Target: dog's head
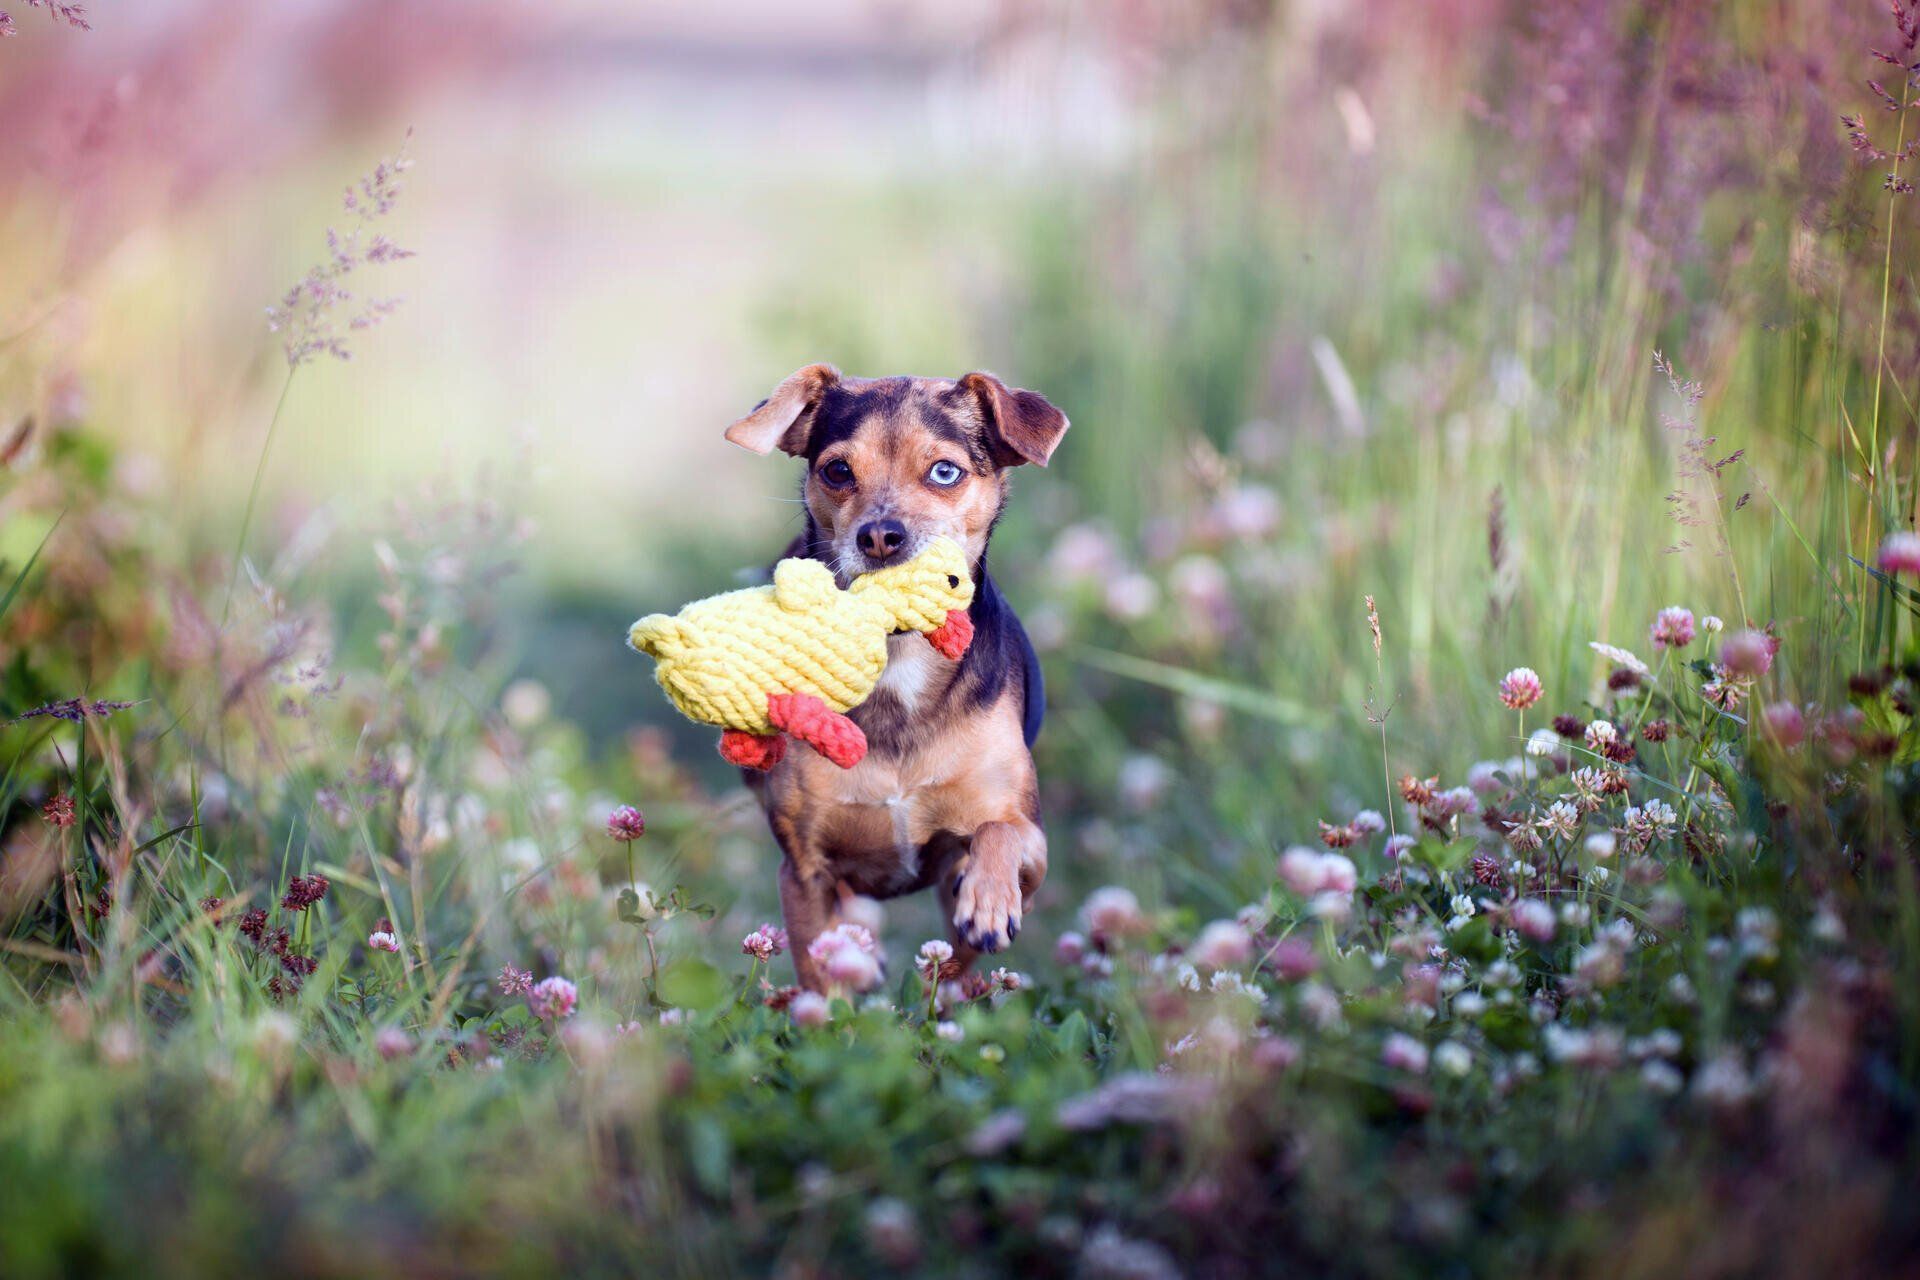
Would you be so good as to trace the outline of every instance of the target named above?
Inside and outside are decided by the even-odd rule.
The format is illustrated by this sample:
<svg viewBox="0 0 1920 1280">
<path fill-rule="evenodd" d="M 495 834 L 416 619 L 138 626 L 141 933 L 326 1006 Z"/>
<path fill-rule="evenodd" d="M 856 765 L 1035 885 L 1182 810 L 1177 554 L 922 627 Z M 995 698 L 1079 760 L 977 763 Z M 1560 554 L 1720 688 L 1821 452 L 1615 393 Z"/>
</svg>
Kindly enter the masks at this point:
<svg viewBox="0 0 1920 1280">
<path fill-rule="evenodd" d="M 856 575 L 915 556 L 933 537 L 946 536 L 963 546 L 970 562 L 978 562 L 1007 496 L 1006 471 L 1025 462 L 1045 465 L 1069 425 L 1066 416 L 1037 393 L 1009 388 L 992 374 L 975 372 L 956 380 L 907 377 L 872 379 L 844 377 L 830 365 L 815 364 L 791 374 L 766 400 L 726 430 L 727 439 L 764 456 L 775 448 L 808 462 L 804 499 L 832 567 L 844 585 Z"/>
</svg>

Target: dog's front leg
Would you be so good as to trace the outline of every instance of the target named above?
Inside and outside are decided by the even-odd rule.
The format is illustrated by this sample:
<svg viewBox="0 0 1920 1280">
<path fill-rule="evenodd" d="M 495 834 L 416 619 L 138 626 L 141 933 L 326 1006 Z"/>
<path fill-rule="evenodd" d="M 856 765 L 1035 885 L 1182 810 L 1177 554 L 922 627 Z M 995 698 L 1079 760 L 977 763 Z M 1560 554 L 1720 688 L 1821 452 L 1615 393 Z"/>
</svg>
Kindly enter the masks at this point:
<svg viewBox="0 0 1920 1280">
<path fill-rule="evenodd" d="M 986 823 L 976 829 L 966 852 L 957 859 L 950 880 L 953 925 L 957 943 L 974 951 L 995 952 L 1010 944 L 1018 934 L 1022 918 L 1047 871 L 1046 838 L 1036 823 L 1023 817 Z"/>
<path fill-rule="evenodd" d="M 809 952 L 810 944 L 829 926 L 833 897 L 833 880 L 823 873 L 808 875 L 799 869 L 790 856 L 782 859 L 778 877 L 778 886 L 783 915 L 797 980 L 802 987 L 817 993 L 824 993 L 826 985 L 823 977 Z"/>
</svg>

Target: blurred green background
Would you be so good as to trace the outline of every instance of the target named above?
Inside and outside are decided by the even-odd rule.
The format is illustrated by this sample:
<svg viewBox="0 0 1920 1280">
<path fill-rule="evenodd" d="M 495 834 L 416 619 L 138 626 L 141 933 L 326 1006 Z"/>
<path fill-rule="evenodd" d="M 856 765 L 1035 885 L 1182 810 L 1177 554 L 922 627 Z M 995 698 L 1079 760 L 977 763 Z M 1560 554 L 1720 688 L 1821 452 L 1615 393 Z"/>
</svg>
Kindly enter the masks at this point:
<svg viewBox="0 0 1920 1280">
<path fill-rule="evenodd" d="M 1042 758 L 1060 845 L 1085 849 L 1091 869 L 1173 839 L 1251 885 L 1284 835 L 1345 804 L 1384 804 L 1377 715 L 1390 713 L 1389 772 L 1464 769 L 1462 742 L 1513 736 L 1484 688 L 1515 663 L 1537 666 L 1569 705 L 1601 687 L 1591 638 L 1633 645 L 1655 608 L 1678 600 L 1813 639 L 1857 613 L 1859 579 L 1831 568 L 1910 515 L 1910 493 L 1860 461 L 1911 439 L 1912 298 L 1902 240 L 1881 276 L 1877 175 L 1850 157 L 1838 114 L 1870 105 L 1874 6 L 1441 3 L 815 5 L 102 4 L 86 34 L 26 12 L 0 66 L 5 202 L 0 408 L 16 419 L 78 424 L 115 442 L 120 479 L 163 516 L 138 534 L 212 578 L 236 531 L 286 371 L 261 314 L 320 254 L 344 184 L 403 143 L 415 163 L 386 230 L 418 256 L 379 268 L 400 311 L 352 339 L 354 359 L 301 367 L 267 458 L 251 554 L 264 580 L 294 598 L 334 602 L 347 646 L 368 650 L 377 622 L 373 528 L 391 503 L 472 494 L 529 523 L 482 649 L 489 675 L 535 679 L 600 752 L 650 724 L 709 782 L 727 782 L 702 733 L 678 722 L 619 638 L 629 618 L 728 585 L 767 562 L 796 525 L 794 463 L 731 449 L 720 430 L 796 365 L 823 359 L 860 374 L 994 372 L 1050 396 L 1076 423 L 1053 468 L 1019 475 L 994 562 L 1044 648 L 1055 704 Z M 1676 397 L 1651 366 L 1659 348 L 1706 385 L 1704 433 L 1743 453 L 1725 498 L 1744 501 L 1731 554 L 1670 519 L 1668 494 L 1686 489 Z M 1893 278 L 1891 381 L 1877 396 L 1870 362 L 1881 279 Z M 15 560 L 44 532 L 46 514 L 6 526 Z M 1373 596 L 1386 634 L 1376 661 L 1363 598 Z M 1814 688 L 1838 675 L 1809 661 L 1793 677 Z"/>
</svg>

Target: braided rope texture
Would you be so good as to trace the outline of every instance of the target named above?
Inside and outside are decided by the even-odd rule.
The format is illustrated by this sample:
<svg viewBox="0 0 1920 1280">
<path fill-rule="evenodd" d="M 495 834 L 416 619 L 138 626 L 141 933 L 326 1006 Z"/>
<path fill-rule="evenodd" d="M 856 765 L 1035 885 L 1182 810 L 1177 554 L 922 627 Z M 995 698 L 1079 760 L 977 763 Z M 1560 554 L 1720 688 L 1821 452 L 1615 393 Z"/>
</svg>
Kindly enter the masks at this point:
<svg viewBox="0 0 1920 1280">
<path fill-rule="evenodd" d="M 949 614 L 969 607 L 974 591 L 963 549 L 949 539 L 937 538 L 911 560 L 866 574 L 842 591 L 824 563 L 797 558 L 780 561 L 771 584 L 724 593 L 688 604 L 676 615 L 651 614 L 634 623 L 627 638 L 632 647 L 657 659 L 656 678 L 673 705 L 693 721 L 759 735 L 779 732 L 767 715 L 770 696 L 802 694 L 819 699 L 829 710 L 843 713 L 869 697 L 886 667 L 888 635 L 905 629 L 931 635 L 947 624 Z"/>
</svg>

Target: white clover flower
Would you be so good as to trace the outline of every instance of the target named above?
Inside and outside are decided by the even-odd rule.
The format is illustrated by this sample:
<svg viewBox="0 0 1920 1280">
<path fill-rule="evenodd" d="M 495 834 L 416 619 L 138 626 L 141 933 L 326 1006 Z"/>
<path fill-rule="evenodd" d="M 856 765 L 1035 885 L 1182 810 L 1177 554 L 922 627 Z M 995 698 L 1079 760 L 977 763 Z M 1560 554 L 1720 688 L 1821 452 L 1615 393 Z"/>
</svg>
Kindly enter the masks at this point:
<svg viewBox="0 0 1920 1280">
<path fill-rule="evenodd" d="M 1644 1063 L 1640 1073 L 1643 1084 L 1653 1092 L 1669 1096 L 1679 1093 L 1684 1086 L 1685 1080 L 1681 1072 L 1667 1062 L 1656 1060 Z"/>
<path fill-rule="evenodd" d="M 1597 941 L 1585 947 L 1574 956 L 1573 973 L 1582 983 L 1591 988 L 1602 989 L 1616 985 L 1625 975 L 1624 959 L 1619 949 L 1604 941 Z"/>
<path fill-rule="evenodd" d="M 1212 975 L 1209 985 L 1210 991 L 1217 995 L 1244 997 L 1258 1004 L 1266 1001 L 1266 993 L 1259 988 L 1247 982 L 1239 973 L 1231 971 L 1219 971 Z"/>
<path fill-rule="evenodd" d="M 1333 1030 L 1344 1022 L 1340 996 L 1324 983 L 1310 981 L 1299 985 L 1297 996 L 1301 1011 L 1314 1026 L 1323 1031 Z"/>
<path fill-rule="evenodd" d="M 1547 902 L 1538 898 L 1523 898 L 1513 904 L 1509 911 L 1509 918 L 1514 928 L 1523 936 L 1532 941 L 1544 943 L 1551 940 L 1555 931 L 1555 919 L 1553 910 Z"/>
<path fill-rule="evenodd" d="M 1659 1028 L 1645 1036 L 1637 1038 L 1629 1043 L 1629 1052 L 1636 1058 L 1665 1057 L 1669 1058 L 1677 1056 L 1685 1045 L 1680 1033 L 1670 1028 Z"/>
<path fill-rule="evenodd" d="M 916 969 L 924 979 L 932 980 L 936 976 L 941 966 L 953 957 L 953 949 L 949 943 L 943 940 L 929 940 L 920 947 L 916 957 Z"/>
<path fill-rule="evenodd" d="M 949 1020 L 944 1020 L 937 1023 L 935 1027 L 935 1033 L 940 1039 L 950 1042 L 958 1042 L 964 1039 L 964 1029 L 956 1022 Z"/>
<path fill-rule="evenodd" d="M 1488 966 L 1484 978 L 1486 984 L 1496 988 L 1507 988 L 1517 986 L 1521 980 L 1521 974 L 1517 966 L 1507 959 L 1501 959 Z"/>
<path fill-rule="evenodd" d="M 1334 924 L 1343 923 L 1351 917 L 1352 911 L 1351 890 L 1344 892 L 1326 891 L 1315 895 L 1307 905 L 1307 913 L 1317 919 L 1322 919 Z"/>
<path fill-rule="evenodd" d="M 1647 664 L 1629 650 L 1597 641 L 1592 641 L 1589 646 L 1597 653 L 1616 665 L 1630 670 L 1642 677 L 1650 676 L 1651 670 Z"/>
<path fill-rule="evenodd" d="M 1386 819 L 1377 810 L 1365 809 L 1356 814 L 1349 824 L 1354 830 L 1368 835 L 1377 834 L 1387 829 Z"/>
<path fill-rule="evenodd" d="M 1449 905 L 1455 915 L 1471 917 L 1477 913 L 1477 904 L 1473 898 L 1464 894 L 1453 895 Z"/>
<path fill-rule="evenodd" d="M 1235 921 L 1219 920 L 1210 923 L 1201 930 L 1189 954 L 1195 963 L 1213 969 L 1231 968 L 1246 963 L 1252 956 L 1252 940 L 1247 928 Z"/>
<path fill-rule="evenodd" d="M 1082 925 L 1089 933 L 1112 937 L 1141 932 L 1148 926 L 1136 897 L 1131 891 L 1119 886 L 1103 886 L 1092 891 L 1082 904 L 1080 915 Z"/>
<path fill-rule="evenodd" d="M 1402 1032 L 1393 1032 L 1388 1035 L 1383 1043 L 1381 1054 L 1382 1062 L 1390 1068 L 1414 1074 L 1422 1074 L 1427 1070 L 1429 1056 L 1427 1048 L 1420 1042 Z"/>
<path fill-rule="evenodd" d="M 1612 832 L 1598 832 L 1589 836 L 1585 842 L 1584 848 L 1587 855 L 1598 861 L 1604 861 L 1611 858 L 1617 850 L 1617 839 Z"/>
<path fill-rule="evenodd" d="M 1741 908 L 1736 917 L 1736 930 L 1741 954 L 1748 959 L 1771 960 L 1778 955 L 1779 923 L 1773 912 L 1765 907 Z"/>
<path fill-rule="evenodd" d="M 1559 800 L 1552 803 L 1536 821 L 1535 826 L 1542 835 L 1562 840 L 1571 840 L 1580 826 L 1580 814 L 1574 806 L 1563 800 Z"/>
<path fill-rule="evenodd" d="M 1530 735 L 1525 748 L 1528 755 L 1538 758 L 1549 757 L 1559 748 L 1559 735 L 1550 728 L 1537 729 Z"/>
<path fill-rule="evenodd" d="M 1303 898 L 1309 898 L 1327 887 L 1328 869 L 1323 856 L 1319 851 L 1304 846 L 1294 845 L 1285 850 L 1278 863 L 1278 876 L 1290 891 Z"/>
<path fill-rule="evenodd" d="M 1353 893 L 1357 886 L 1357 868 L 1350 858 L 1342 854 L 1329 852 L 1321 857 L 1324 877 L 1323 889 L 1334 894 L 1347 895 Z"/>
<path fill-rule="evenodd" d="M 1585 731 L 1585 741 L 1588 747 L 1597 752 L 1602 751 L 1605 747 L 1618 739 L 1618 729 L 1610 719 L 1596 719 L 1588 724 Z"/>
<path fill-rule="evenodd" d="M 1544 1037 L 1549 1056 L 1556 1060 L 1578 1066 L 1601 1068 L 1613 1066 L 1620 1060 L 1624 1048 L 1623 1037 L 1616 1028 L 1600 1025 L 1587 1028 L 1572 1028 L 1556 1023 L 1545 1028 Z"/>
<path fill-rule="evenodd" d="M 1701 628 L 1711 634 L 1723 632 L 1725 624 L 1723 620 L 1715 615 L 1707 615 L 1701 619 Z"/>
<path fill-rule="evenodd" d="M 1702 1101 L 1710 1105 L 1727 1108 L 1736 1107 L 1746 1102 L 1754 1093 L 1755 1083 L 1735 1050 L 1724 1050 L 1708 1060 L 1695 1074 L 1692 1092 Z"/>
<path fill-rule="evenodd" d="M 1457 1078 L 1466 1076 L 1472 1069 L 1473 1063 L 1471 1051 L 1463 1044 L 1457 1041 L 1449 1040 L 1436 1047 L 1432 1054 L 1432 1060 L 1435 1067 L 1443 1073 Z"/>
<path fill-rule="evenodd" d="M 1458 1017 L 1470 1019 L 1479 1017 L 1487 1007 L 1487 999 L 1477 992 L 1463 992 L 1452 999 L 1452 1011 Z"/>
</svg>

